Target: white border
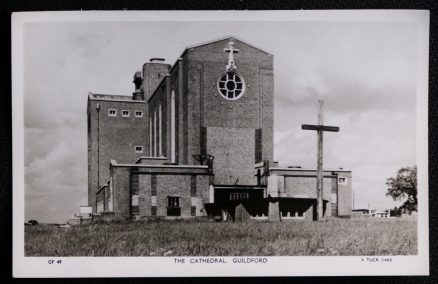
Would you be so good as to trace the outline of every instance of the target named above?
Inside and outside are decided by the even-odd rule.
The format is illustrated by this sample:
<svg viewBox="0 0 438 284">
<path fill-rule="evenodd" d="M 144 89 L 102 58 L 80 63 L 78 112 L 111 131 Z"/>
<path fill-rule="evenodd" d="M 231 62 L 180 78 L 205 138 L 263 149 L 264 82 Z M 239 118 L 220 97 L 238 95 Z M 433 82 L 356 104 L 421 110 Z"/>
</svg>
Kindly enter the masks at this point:
<svg viewBox="0 0 438 284">
<path fill-rule="evenodd" d="M 181 276 L 313 276 L 354 275 L 429 275 L 428 212 L 428 66 L 429 11 L 402 10 L 306 11 L 295 11 L 164 11 L 142 12 L 138 11 L 104 12 L 25 12 L 12 14 L 12 53 L 13 157 L 13 277 L 104 277 Z M 360 256 L 333 257 L 329 256 L 319 257 L 312 256 L 298 257 L 269 257 L 267 264 L 233 264 L 233 257 L 224 257 L 228 264 L 175 264 L 173 257 L 65 257 L 58 258 L 38 257 L 24 257 L 24 195 L 23 76 L 23 27 L 26 22 L 54 22 L 83 21 L 94 22 L 109 21 L 113 22 L 152 21 L 232 21 L 343 21 L 347 22 L 392 21 L 415 22 L 417 26 L 417 126 L 418 200 L 419 204 L 418 221 L 418 256 L 392 256 L 392 262 L 382 263 L 362 262 Z M 48 265 L 49 259 L 62 260 L 62 265 Z M 186 257 L 186 263 L 194 257 Z"/>
</svg>

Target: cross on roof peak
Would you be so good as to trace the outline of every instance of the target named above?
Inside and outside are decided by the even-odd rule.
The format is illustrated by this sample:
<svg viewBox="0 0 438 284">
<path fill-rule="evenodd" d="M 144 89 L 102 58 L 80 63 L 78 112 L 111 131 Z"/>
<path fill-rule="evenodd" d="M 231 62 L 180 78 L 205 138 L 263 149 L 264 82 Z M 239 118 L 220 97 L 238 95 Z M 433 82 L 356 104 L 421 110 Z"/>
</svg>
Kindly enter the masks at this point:
<svg viewBox="0 0 438 284">
<path fill-rule="evenodd" d="M 226 67 L 226 71 L 229 72 L 234 72 L 237 68 L 234 61 L 234 53 L 238 53 L 239 51 L 239 49 L 234 48 L 234 41 L 232 40 L 230 40 L 228 44 L 228 48 L 224 48 L 224 51 L 228 53 L 229 53 L 228 63 Z"/>
</svg>

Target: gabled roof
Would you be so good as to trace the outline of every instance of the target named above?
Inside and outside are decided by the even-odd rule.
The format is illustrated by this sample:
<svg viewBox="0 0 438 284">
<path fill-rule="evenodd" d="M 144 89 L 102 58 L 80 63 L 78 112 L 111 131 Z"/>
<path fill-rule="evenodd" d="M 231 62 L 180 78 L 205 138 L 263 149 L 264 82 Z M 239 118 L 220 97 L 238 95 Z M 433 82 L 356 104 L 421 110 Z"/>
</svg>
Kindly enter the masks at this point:
<svg viewBox="0 0 438 284">
<path fill-rule="evenodd" d="M 272 56 L 273 54 L 265 50 L 260 48 L 253 45 L 232 35 L 231 35 L 213 40 L 210 41 L 197 44 L 186 47 L 186 48 L 183 53 L 184 54 L 187 50 L 205 45 L 207 45 L 216 42 L 228 39 L 232 39 L 237 40 L 246 44 L 254 48 L 259 50 Z"/>
</svg>

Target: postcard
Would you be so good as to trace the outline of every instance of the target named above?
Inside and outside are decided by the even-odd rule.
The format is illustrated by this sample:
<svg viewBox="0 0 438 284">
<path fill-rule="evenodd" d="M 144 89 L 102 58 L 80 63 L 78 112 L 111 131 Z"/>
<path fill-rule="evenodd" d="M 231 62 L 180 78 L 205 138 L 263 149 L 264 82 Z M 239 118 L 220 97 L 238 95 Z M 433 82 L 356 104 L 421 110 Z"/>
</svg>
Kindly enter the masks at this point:
<svg viewBox="0 0 438 284">
<path fill-rule="evenodd" d="M 429 275 L 428 204 L 428 72 L 429 12 L 417 10 L 360 10 L 302 11 L 133 11 L 21 12 L 12 14 L 13 142 L 13 277 L 317 276 L 347 275 Z"/>
</svg>

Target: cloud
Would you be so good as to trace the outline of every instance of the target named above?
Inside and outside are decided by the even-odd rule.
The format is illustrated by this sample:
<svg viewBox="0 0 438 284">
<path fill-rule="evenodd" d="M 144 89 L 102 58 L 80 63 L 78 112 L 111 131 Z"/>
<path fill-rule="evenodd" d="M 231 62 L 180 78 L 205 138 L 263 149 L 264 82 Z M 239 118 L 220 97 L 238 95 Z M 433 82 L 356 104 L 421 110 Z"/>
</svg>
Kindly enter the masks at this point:
<svg viewBox="0 0 438 284">
<path fill-rule="evenodd" d="M 26 218 L 38 219 L 53 222 L 64 222 L 72 213 L 77 211 L 76 202 L 73 200 L 82 200 L 87 193 L 87 174 L 85 169 L 87 168 L 86 157 L 86 150 L 84 142 L 76 138 L 83 136 L 76 129 L 69 128 L 67 124 L 64 124 L 64 129 L 26 129 L 25 152 L 25 192 Z M 56 136 L 62 136 L 61 140 Z"/>
</svg>

